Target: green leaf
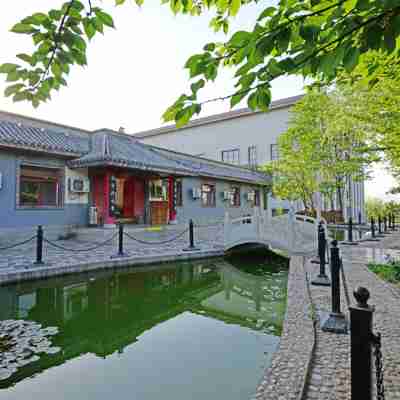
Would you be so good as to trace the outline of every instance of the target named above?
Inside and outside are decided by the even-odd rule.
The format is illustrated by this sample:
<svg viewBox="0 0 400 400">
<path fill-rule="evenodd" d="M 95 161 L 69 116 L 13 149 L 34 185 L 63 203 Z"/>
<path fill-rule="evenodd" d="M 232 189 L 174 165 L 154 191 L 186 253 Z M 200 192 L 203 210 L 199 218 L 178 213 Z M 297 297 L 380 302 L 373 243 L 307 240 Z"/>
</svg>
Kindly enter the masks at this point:
<svg viewBox="0 0 400 400">
<path fill-rule="evenodd" d="M 95 12 L 96 16 L 102 21 L 104 25 L 114 28 L 114 23 L 112 17 L 107 13 L 101 10 L 97 9 Z"/>
<path fill-rule="evenodd" d="M 230 15 L 233 16 L 237 15 L 238 12 L 241 6 L 241 0 L 231 0 L 231 2 L 229 12 Z"/>
<path fill-rule="evenodd" d="M 7 87 L 4 92 L 5 96 L 8 97 L 14 94 L 20 90 L 20 89 L 24 87 L 24 84 L 18 83 L 20 84 L 15 84 Z"/>
<path fill-rule="evenodd" d="M 31 16 L 31 17 L 33 20 L 33 24 L 40 25 L 48 19 L 48 16 L 46 14 L 42 13 L 36 13 Z"/>
<path fill-rule="evenodd" d="M 30 64 L 32 64 L 32 57 L 26 54 L 18 54 L 17 57 L 26 62 Z"/>
<path fill-rule="evenodd" d="M 251 37 L 251 33 L 244 31 L 238 31 L 231 37 L 228 43 L 230 47 L 238 48 L 242 47 L 248 43 Z"/>
<path fill-rule="evenodd" d="M 63 14 L 60 10 L 58 10 L 52 9 L 54 10 L 50 10 L 49 13 L 50 18 L 57 21 L 60 20 Z"/>
<path fill-rule="evenodd" d="M 259 16 L 257 20 L 258 21 L 262 20 L 263 19 L 271 16 L 275 13 L 276 9 L 275 7 L 267 7 L 267 8 L 263 10 L 263 11 Z"/>
<path fill-rule="evenodd" d="M 92 19 L 92 21 L 97 31 L 101 33 L 104 33 L 104 27 L 103 22 L 98 18 L 96 17 Z"/>
<path fill-rule="evenodd" d="M 241 91 L 231 97 L 230 104 L 231 108 L 232 108 L 240 102 L 243 98 L 247 96 L 248 92 L 246 91 Z"/>
<path fill-rule="evenodd" d="M 7 74 L 7 78 L 6 81 L 9 82 L 13 82 L 19 80 L 21 77 L 21 73 L 18 71 L 12 71 Z"/>
<path fill-rule="evenodd" d="M 59 63 L 55 61 L 53 61 L 53 63 L 51 65 L 51 70 L 53 74 L 57 77 L 60 77 L 62 75 L 62 71 L 61 67 Z"/>
<path fill-rule="evenodd" d="M 346 52 L 346 53 L 343 60 L 344 66 L 347 72 L 351 72 L 354 69 L 358 62 L 360 54 L 360 50 L 358 48 L 354 47 L 350 47 Z"/>
<path fill-rule="evenodd" d="M 93 23 L 89 18 L 86 18 L 83 20 L 84 30 L 90 41 L 92 38 L 95 34 L 97 30 Z"/>
<path fill-rule="evenodd" d="M 257 96 L 257 92 L 252 92 L 248 98 L 248 99 L 247 103 L 249 108 L 253 111 L 255 111 L 256 110 L 258 105 Z"/>
<path fill-rule="evenodd" d="M 125 0 L 115 0 L 115 4 L 118 6 L 124 4 L 125 2 Z"/>
<path fill-rule="evenodd" d="M 8 73 L 16 71 L 19 66 L 20 65 L 9 63 L 5 63 L 1 65 L 0 66 L 0 73 Z"/>
<path fill-rule="evenodd" d="M 17 23 L 12 27 L 11 32 L 24 34 L 36 32 L 37 30 L 30 25 L 21 23 Z"/>
<path fill-rule="evenodd" d="M 13 97 L 13 101 L 16 102 L 26 100 L 28 96 L 28 94 L 25 90 L 24 92 L 20 92 L 15 94 Z"/>
</svg>

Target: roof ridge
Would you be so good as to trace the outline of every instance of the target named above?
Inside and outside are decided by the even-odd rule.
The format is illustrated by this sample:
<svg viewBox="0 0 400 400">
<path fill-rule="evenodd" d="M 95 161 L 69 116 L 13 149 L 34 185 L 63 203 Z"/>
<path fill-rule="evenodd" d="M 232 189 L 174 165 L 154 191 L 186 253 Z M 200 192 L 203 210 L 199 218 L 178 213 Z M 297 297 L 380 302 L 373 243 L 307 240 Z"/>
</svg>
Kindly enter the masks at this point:
<svg viewBox="0 0 400 400">
<path fill-rule="evenodd" d="M 182 127 L 178 127 L 174 124 L 159 127 L 143 131 L 133 133 L 133 135 L 139 139 L 154 136 L 201 126 L 217 122 L 220 122 L 231 119 L 236 118 L 263 113 L 265 111 L 253 111 L 247 107 L 238 109 L 227 111 L 191 120 L 189 123 Z M 305 95 L 301 94 L 301 95 L 292 96 L 272 101 L 268 111 L 287 107 L 294 104 L 301 99 Z"/>
</svg>

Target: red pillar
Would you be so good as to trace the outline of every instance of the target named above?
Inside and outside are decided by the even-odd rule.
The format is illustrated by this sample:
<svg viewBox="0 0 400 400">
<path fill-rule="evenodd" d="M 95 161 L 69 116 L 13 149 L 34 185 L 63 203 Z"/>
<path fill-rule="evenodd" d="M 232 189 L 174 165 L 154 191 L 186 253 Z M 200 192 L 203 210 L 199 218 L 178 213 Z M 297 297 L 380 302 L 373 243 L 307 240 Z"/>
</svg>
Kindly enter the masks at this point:
<svg viewBox="0 0 400 400">
<path fill-rule="evenodd" d="M 176 221 L 176 210 L 174 197 L 175 193 L 174 186 L 174 178 L 172 177 L 168 177 L 168 197 L 169 217 L 169 222 L 171 223 L 175 223 Z"/>
<path fill-rule="evenodd" d="M 108 225 L 113 224 L 115 224 L 115 218 L 110 215 L 109 205 L 110 205 L 109 199 L 110 193 L 110 181 L 111 173 L 107 170 L 104 175 L 103 187 L 104 191 L 104 203 L 103 201 L 104 207 L 103 212 L 104 224 Z"/>
</svg>

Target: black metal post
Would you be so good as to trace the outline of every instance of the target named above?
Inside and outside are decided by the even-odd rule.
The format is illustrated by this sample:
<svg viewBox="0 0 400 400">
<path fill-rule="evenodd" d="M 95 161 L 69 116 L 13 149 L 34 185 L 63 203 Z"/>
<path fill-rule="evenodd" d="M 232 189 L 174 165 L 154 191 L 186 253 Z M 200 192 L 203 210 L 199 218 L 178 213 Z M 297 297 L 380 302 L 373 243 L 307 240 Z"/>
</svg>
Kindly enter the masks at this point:
<svg viewBox="0 0 400 400">
<path fill-rule="evenodd" d="M 192 219 L 190 219 L 189 222 L 189 247 L 188 247 L 182 250 L 187 251 L 196 251 L 201 250 L 195 246 L 194 243 L 194 224 Z"/>
<path fill-rule="evenodd" d="M 342 244 L 347 245 L 357 245 L 360 243 L 353 241 L 353 221 L 351 216 L 350 215 L 348 222 L 348 239 L 349 240 L 342 242 Z"/>
<path fill-rule="evenodd" d="M 376 237 L 375 230 L 375 222 L 373 217 L 371 217 L 371 237 L 374 238 Z"/>
<path fill-rule="evenodd" d="M 396 231 L 396 221 L 395 214 L 393 214 L 393 230 Z"/>
<path fill-rule="evenodd" d="M 353 223 L 351 215 L 349 218 L 348 227 L 348 240 L 349 242 L 353 242 Z"/>
<path fill-rule="evenodd" d="M 332 243 L 331 254 L 331 292 L 332 310 L 327 317 L 326 316 L 321 325 L 321 329 L 324 331 L 336 333 L 347 333 L 348 329 L 348 324 L 345 318 L 344 314 L 341 313 L 340 306 L 340 274 L 341 262 L 339 254 L 339 249 L 337 246 L 337 242 L 335 239 Z"/>
<path fill-rule="evenodd" d="M 361 211 L 359 211 L 358 216 L 358 224 L 361 225 L 362 225 L 362 216 Z"/>
<path fill-rule="evenodd" d="M 349 308 L 350 313 L 351 347 L 351 400 L 360 400 L 358 399 L 372 400 L 373 396 L 372 361 L 372 344 L 371 339 L 373 334 L 372 329 L 373 316 L 374 308 L 367 304 L 370 294 L 366 288 L 360 287 L 354 292 L 354 296 L 357 301 L 357 306 Z"/>
<path fill-rule="evenodd" d="M 318 224 L 318 227 L 317 232 L 318 230 L 317 237 L 318 243 L 317 256 L 310 260 L 312 261 L 309 261 L 313 264 L 318 264 L 319 266 L 320 262 L 319 254 L 320 245 L 321 231 L 325 230 L 324 229 L 321 220 Z"/>
<path fill-rule="evenodd" d="M 388 229 L 390 230 L 392 228 L 391 221 L 391 213 L 389 213 L 388 216 Z"/>
<path fill-rule="evenodd" d="M 387 216 L 384 216 L 384 232 L 385 234 L 389 234 L 390 232 L 388 230 L 388 221 Z"/>
<path fill-rule="evenodd" d="M 40 224 L 37 229 L 36 244 L 36 261 L 33 263 L 36 265 L 42 265 L 44 264 L 43 259 L 43 228 Z"/>
<path fill-rule="evenodd" d="M 120 223 L 118 226 L 118 253 L 114 255 L 113 255 L 109 258 L 115 258 L 126 257 L 130 254 L 124 252 L 124 224 Z"/>
<path fill-rule="evenodd" d="M 380 214 L 378 217 L 378 231 L 379 235 L 382 235 L 382 220 Z"/>
<path fill-rule="evenodd" d="M 326 257 L 325 259 L 326 252 L 327 240 L 326 242 L 325 231 L 320 221 L 318 228 L 318 253 L 320 268 L 320 272 L 318 276 L 311 282 L 313 285 L 326 286 L 330 286 L 330 281 L 325 271 Z"/>
</svg>

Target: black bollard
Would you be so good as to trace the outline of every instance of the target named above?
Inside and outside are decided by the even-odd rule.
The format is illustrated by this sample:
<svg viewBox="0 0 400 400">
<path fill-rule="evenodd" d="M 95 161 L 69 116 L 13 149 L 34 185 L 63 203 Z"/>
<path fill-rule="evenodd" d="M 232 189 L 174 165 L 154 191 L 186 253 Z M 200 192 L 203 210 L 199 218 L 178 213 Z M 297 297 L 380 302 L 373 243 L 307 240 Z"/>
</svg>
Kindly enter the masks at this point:
<svg viewBox="0 0 400 400">
<path fill-rule="evenodd" d="M 372 367 L 372 342 L 371 340 L 373 336 L 372 325 L 374 308 L 369 306 L 367 302 L 370 296 L 369 292 L 366 288 L 360 287 L 353 292 L 358 305 L 349 308 L 350 314 L 351 346 L 351 400 L 372 400 L 373 392 Z"/>
<path fill-rule="evenodd" d="M 44 264 L 43 259 L 43 229 L 41 225 L 39 225 L 37 229 L 36 244 L 36 261 L 33 263 L 36 265 L 42 265 Z"/>
<path fill-rule="evenodd" d="M 118 253 L 114 255 L 113 255 L 109 258 L 115 258 L 126 257 L 130 254 L 124 252 L 124 226 L 121 222 L 118 227 Z"/>
<path fill-rule="evenodd" d="M 388 229 L 390 230 L 392 228 L 391 221 L 391 213 L 389 213 L 388 216 Z"/>
<path fill-rule="evenodd" d="M 359 211 L 358 216 L 358 224 L 361 225 L 362 225 L 362 216 L 361 211 Z"/>
<path fill-rule="evenodd" d="M 380 214 L 378 217 L 378 233 L 381 237 L 382 235 L 382 220 Z"/>
<path fill-rule="evenodd" d="M 348 240 L 343 242 L 342 243 L 342 244 L 347 245 L 357 245 L 360 243 L 353 241 L 353 221 L 351 216 L 349 217 L 348 226 Z"/>
<path fill-rule="evenodd" d="M 371 236 L 363 240 L 366 241 L 380 241 L 376 238 L 375 221 L 373 217 L 371 217 L 370 221 L 370 226 Z"/>
<path fill-rule="evenodd" d="M 396 231 L 396 225 L 395 214 L 393 214 L 393 230 Z"/>
<path fill-rule="evenodd" d="M 323 230 L 324 234 L 324 239 L 325 237 L 325 233 L 323 225 L 321 221 L 318 224 L 318 232 L 317 236 L 318 242 L 317 256 L 309 261 L 313 264 L 320 264 L 320 256 L 319 258 L 320 250 L 320 243 L 321 233 Z"/>
<path fill-rule="evenodd" d="M 331 254 L 331 291 L 332 311 L 322 320 L 321 325 L 321 329 L 324 331 L 329 332 L 346 334 L 348 331 L 348 324 L 346 319 L 343 313 L 341 313 L 340 306 L 340 275 L 341 261 L 339 255 L 339 249 L 337 246 L 337 242 L 335 239 L 332 243 Z"/>
<path fill-rule="evenodd" d="M 189 247 L 188 247 L 182 250 L 185 251 L 196 251 L 201 250 L 195 246 L 194 243 L 194 224 L 192 219 L 190 219 L 189 222 Z"/>
<path fill-rule="evenodd" d="M 326 258 L 325 257 L 326 253 L 326 249 L 327 243 L 325 235 L 325 230 L 320 222 L 318 229 L 318 253 L 320 268 L 320 272 L 318 276 L 311 282 L 313 285 L 326 286 L 330 286 L 330 281 L 325 271 Z"/>
<path fill-rule="evenodd" d="M 390 232 L 388 230 L 388 221 L 387 216 L 384 216 L 384 232 L 385 234 L 389 234 Z"/>
</svg>

